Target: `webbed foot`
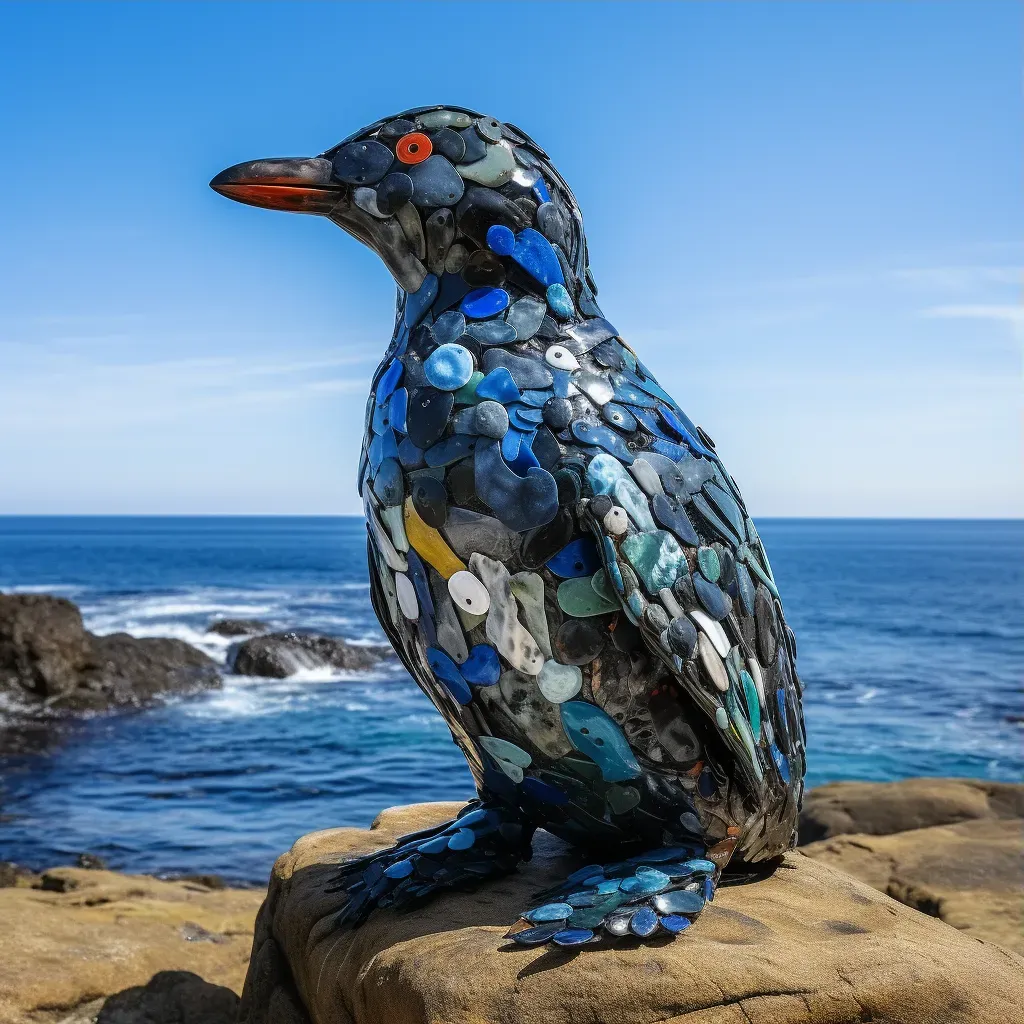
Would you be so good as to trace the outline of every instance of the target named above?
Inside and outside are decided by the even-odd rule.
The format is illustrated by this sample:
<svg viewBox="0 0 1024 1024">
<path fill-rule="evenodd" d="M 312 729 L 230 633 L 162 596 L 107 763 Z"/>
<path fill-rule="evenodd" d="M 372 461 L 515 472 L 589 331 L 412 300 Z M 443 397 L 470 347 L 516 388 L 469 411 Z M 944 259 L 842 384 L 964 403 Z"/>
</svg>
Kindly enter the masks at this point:
<svg viewBox="0 0 1024 1024">
<path fill-rule="evenodd" d="M 501 805 L 473 801 L 451 822 L 402 837 L 392 847 L 341 865 L 327 892 L 346 891 L 349 898 L 335 922 L 342 927 L 355 927 L 362 923 L 374 909 L 392 906 L 400 909 L 441 889 L 461 886 L 513 871 L 521 861 L 530 860 L 533 828 L 513 811 Z"/>
<path fill-rule="evenodd" d="M 620 937 L 629 935 L 643 939 L 666 934 L 678 934 L 690 926 L 714 895 L 720 872 L 715 863 L 704 856 L 704 849 L 697 847 L 664 847 L 608 865 L 590 865 L 575 872 L 561 885 L 537 895 L 543 902 L 524 913 L 506 936 L 523 945 L 539 945 L 550 942 L 559 946 L 575 946 L 599 941 L 607 936 Z"/>
</svg>

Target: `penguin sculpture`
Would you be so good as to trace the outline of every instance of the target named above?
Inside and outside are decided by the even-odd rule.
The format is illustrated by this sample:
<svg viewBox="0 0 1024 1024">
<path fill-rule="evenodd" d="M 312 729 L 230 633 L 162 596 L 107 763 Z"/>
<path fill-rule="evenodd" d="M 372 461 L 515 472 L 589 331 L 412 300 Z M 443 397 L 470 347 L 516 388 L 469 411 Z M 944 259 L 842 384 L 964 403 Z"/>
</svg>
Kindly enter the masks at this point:
<svg viewBox="0 0 1024 1024">
<path fill-rule="evenodd" d="M 532 833 L 541 827 L 573 844 L 590 863 L 538 898 L 508 933 L 517 943 L 575 946 L 614 936 L 680 933 L 712 898 L 725 870 L 770 861 L 792 846 L 803 787 L 805 738 L 795 644 L 763 546 L 740 493 L 706 432 L 693 424 L 598 307 L 581 215 L 573 195 L 541 147 L 514 125 L 455 106 L 421 107 L 379 120 L 316 158 L 259 160 L 230 167 L 210 182 L 218 193 L 253 206 L 324 215 L 379 254 L 399 285 L 396 326 L 369 395 L 358 483 L 365 510 L 372 606 L 402 662 L 446 720 L 473 773 L 479 796 L 451 823 L 403 838 L 395 847 L 340 866 L 335 885 L 348 895 L 339 923 L 356 926 L 376 907 L 405 906 L 443 887 L 462 886 L 510 871 L 529 857 Z"/>
</svg>

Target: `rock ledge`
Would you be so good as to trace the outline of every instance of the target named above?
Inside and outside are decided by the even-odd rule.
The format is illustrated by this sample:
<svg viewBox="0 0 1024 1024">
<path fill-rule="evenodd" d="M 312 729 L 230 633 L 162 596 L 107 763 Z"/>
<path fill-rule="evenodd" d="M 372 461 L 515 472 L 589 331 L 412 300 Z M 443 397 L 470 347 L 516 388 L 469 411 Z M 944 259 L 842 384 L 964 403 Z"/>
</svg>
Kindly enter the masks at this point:
<svg viewBox="0 0 1024 1024">
<path fill-rule="evenodd" d="M 385 811 L 369 830 L 339 829 L 307 835 L 276 862 L 267 899 L 260 913 L 239 1017 L 245 1024 L 513 1024 L 710 1024 L 714 1022 L 848 1024 L 865 1021 L 945 1024 L 951 1021 L 1004 1023 L 1015 1018 L 1024 1002 L 1024 960 L 1000 947 L 968 937 L 885 896 L 864 883 L 796 852 L 766 881 L 723 888 L 694 928 L 679 939 L 646 946 L 630 942 L 575 951 L 514 948 L 502 935 L 532 894 L 580 865 L 556 839 L 540 834 L 534 860 L 521 871 L 471 892 L 445 894 L 413 913 L 377 912 L 356 932 L 336 932 L 332 922 L 342 896 L 325 894 L 333 863 L 390 844 L 397 836 L 451 818 L 460 804 L 427 804 Z"/>
</svg>

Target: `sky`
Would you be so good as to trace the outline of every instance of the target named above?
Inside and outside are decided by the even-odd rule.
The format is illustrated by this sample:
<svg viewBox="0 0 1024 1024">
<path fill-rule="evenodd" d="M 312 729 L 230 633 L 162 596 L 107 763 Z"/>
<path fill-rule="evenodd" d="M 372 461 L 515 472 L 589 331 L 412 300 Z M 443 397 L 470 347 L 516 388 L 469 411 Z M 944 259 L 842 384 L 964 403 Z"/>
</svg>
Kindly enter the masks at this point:
<svg viewBox="0 0 1024 1024">
<path fill-rule="evenodd" d="M 393 329 L 394 284 L 378 258 L 324 219 L 250 209 L 218 197 L 206 184 L 218 170 L 245 159 L 317 154 L 366 123 L 417 104 L 461 104 L 522 126 L 549 152 L 582 205 L 603 310 L 682 407 L 709 432 L 756 516 L 1020 516 L 1023 509 L 1020 422 L 1024 198 L 1022 194 L 1022 5 L 1015 3 L 764 3 L 697 3 L 0 5 L 0 481 L 0 513 L 357 513 L 355 478 L 366 392 Z"/>
</svg>

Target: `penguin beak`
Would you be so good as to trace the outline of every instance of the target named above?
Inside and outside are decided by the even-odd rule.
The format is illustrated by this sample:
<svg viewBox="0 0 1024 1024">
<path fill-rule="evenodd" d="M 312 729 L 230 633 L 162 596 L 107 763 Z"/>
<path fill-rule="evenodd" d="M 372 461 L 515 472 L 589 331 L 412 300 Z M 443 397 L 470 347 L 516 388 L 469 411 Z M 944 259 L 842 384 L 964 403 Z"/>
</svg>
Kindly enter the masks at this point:
<svg viewBox="0 0 1024 1024">
<path fill-rule="evenodd" d="M 311 158 L 271 158 L 240 163 L 221 172 L 211 180 L 210 187 L 220 194 L 241 203 L 263 208 L 291 212 L 327 215 L 343 200 L 347 199 L 346 186 L 331 179 L 332 163 L 324 157 Z"/>
</svg>

